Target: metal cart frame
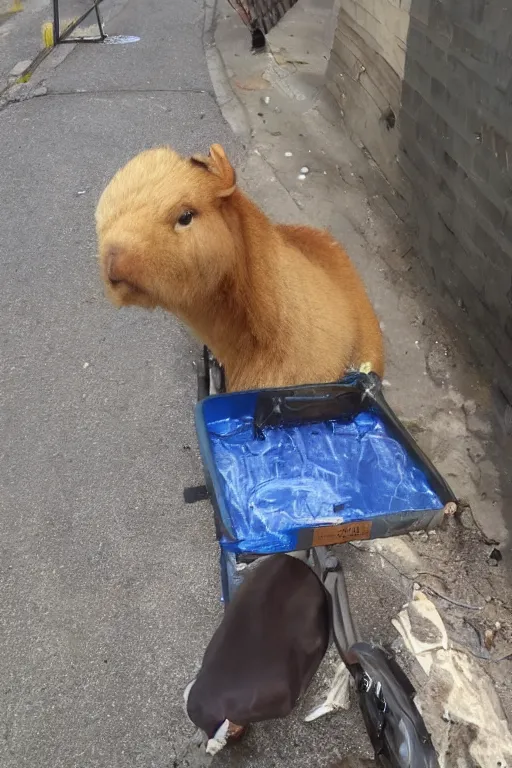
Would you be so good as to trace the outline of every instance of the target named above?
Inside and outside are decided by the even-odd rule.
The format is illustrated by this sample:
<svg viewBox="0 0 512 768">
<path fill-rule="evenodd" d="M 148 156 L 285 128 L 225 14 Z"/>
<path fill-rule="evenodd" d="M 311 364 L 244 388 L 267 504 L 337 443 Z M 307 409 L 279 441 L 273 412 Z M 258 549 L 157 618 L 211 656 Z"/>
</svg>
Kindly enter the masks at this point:
<svg viewBox="0 0 512 768">
<path fill-rule="evenodd" d="M 377 764 L 386 768 L 436 768 L 438 763 L 434 747 L 424 722 L 414 702 L 415 689 L 392 655 L 377 645 L 362 641 L 352 616 L 340 555 L 328 546 L 319 545 L 315 546 L 305 540 L 301 556 L 313 569 L 324 586 L 329 596 L 331 614 L 331 637 L 342 660 L 354 680 L 359 704 L 374 750 Z M 444 509 L 433 514 L 426 524 L 416 525 L 412 519 L 401 525 L 377 527 L 377 534 L 371 538 L 399 535 L 411 530 L 426 529 L 438 526 L 446 515 L 454 515 L 457 510 L 457 503 L 452 491 L 421 451 L 415 446 L 415 452 L 435 476 L 443 491 Z M 227 604 L 243 577 L 243 571 L 248 563 L 262 556 L 257 553 L 246 555 L 227 551 L 221 546 L 220 564 L 221 568 L 223 601 Z M 225 392 L 224 371 L 206 346 L 197 365 L 198 400 Z M 184 499 L 189 502 L 209 497 L 214 505 L 216 527 L 219 540 L 226 534 L 219 511 L 216 507 L 216 495 L 209 476 L 207 462 L 205 466 L 206 487 L 186 490 Z M 415 443 L 402 426 L 404 440 Z M 381 404 L 387 405 L 381 396 Z"/>
</svg>

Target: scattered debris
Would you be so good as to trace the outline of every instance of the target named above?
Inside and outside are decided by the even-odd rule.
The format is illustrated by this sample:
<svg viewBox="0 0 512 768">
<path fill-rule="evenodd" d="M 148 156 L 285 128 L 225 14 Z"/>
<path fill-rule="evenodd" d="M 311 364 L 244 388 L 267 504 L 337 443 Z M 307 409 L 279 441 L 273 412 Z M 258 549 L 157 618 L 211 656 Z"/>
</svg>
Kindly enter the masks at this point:
<svg viewBox="0 0 512 768">
<path fill-rule="evenodd" d="M 285 157 L 292 157 L 293 155 L 294 154 L 290 151 L 287 151 L 284 153 Z"/>
<path fill-rule="evenodd" d="M 131 35 L 114 35 L 112 36 L 107 36 L 103 41 L 104 44 L 114 45 L 135 43 L 140 41 L 140 37 Z"/>
<path fill-rule="evenodd" d="M 10 72 L 9 75 L 10 78 L 17 79 L 23 76 L 30 67 L 32 63 L 31 60 L 22 60 L 15 65 Z"/>
<path fill-rule="evenodd" d="M 306 175 L 304 174 L 299 174 L 297 178 L 302 181 L 306 179 Z"/>
<path fill-rule="evenodd" d="M 307 166 L 303 166 L 300 170 L 301 174 L 308 174 L 309 172 L 309 168 Z"/>
<path fill-rule="evenodd" d="M 494 644 L 495 637 L 497 633 L 497 629 L 496 628 L 492 629 L 487 629 L 484 634 L 484 644 L 487 650 L 491 650 Z"/>
<path fill-rule="evenodd" d="M 414 590 L 412 599 L 393 622 L 410 654 L 414 657 L 427 676 L 427 682 L 419 688 L 417 699 L 427 726 L 432 736 L 439 758 L 440 768 L 449 768 L 454 766 L 453 757 L 461 768 L 487 768 L 492 765 L 507 766 L 512 750 L 512 737 L 503 709 L 489 677 L 482 667 L 475 659 L 460 651 L 452 648 L 444 623 L 436 607 L 421 590 Z M 496 626 L 486 637 L 486 643 L 493 643 L 496 631 Z"/>
<path fill-rule="evenodd" d="M 346 666 L 340 660 L 338 652 L 333 644 L 329 649 L 323 661 L 317 674 L 322 681 L 322 688 L 319 695 L 316 691 L 311 698 L 308 694 L 307 712 L 304 718 L 304 722 L 312 722 L 328 714 L 338 710 L 348 710 L 350 706 L 350 690 L 352 683 L 352 678 Z"/>
<path fill-rule="evenodd" d="M 234 83 L 238 89 L 249 91 L 264 90 L 269 88 L 270 84 L 268 80 L 266 80 L 264 76 L 255 75 L 244 80 L 235 79 Z"/>
<path fill-rule="evenodd" d="M 452 353 L 448 345 L 441 341 L 435 340 L 434 343 L 431 343 L 425 359 L 427 371 L 432 379 L 436 384 L 443 384 L 450 376 L 449 369 L 455 367 Z"/>
<path fill-rule="evenodd" d="M 307 65 L 308 63 L 306 60 L 295 59 L 281 53 L 275 52 L 273 55 L 274 60 L 278 66 L 283 66 L 290 65 L 294 67 L 297 65 Z"/>
<path fill-rule="evenodd" d="M 502 555 L 500 550 L 496 548 L 493 548 L 489 555 L 489 564 L 493 566 L 497 566 L 501 561 L 502 559 Z"/>
</svg>

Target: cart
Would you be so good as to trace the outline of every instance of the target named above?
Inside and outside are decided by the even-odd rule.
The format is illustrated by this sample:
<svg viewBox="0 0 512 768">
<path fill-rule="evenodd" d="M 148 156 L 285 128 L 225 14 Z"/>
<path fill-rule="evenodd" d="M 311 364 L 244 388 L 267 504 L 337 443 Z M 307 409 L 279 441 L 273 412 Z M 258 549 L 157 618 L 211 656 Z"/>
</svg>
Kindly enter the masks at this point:
<svg viewBox="0 0 512 768">
<path fill-rule="evenodd" d="M 257 558 L 279 552 L 300 552 L 317 574 L 330 596 L 333 640 L 341 658 L 355 682 L 358 700 L 379 766 L 401 768 L 433 768 L 438 765 L 431 739 L 414 701 L 415 689 L 392 655 L 384 649 L 360 638 L 351 614 L 340 554 L 336 547 L 351 541 L 381 538 L 434 529 L 448 515 L 456 514 L 457 502 L 453 492 L 398 419 L 385 400 L 379 378 L 375 374 L 351 373 L 337 383 L 226 393 L 222 368 L 205 347 L 198 368 L 198 403 L 196 407 L 196 426 L 206 483 L 203 489 L 187 489 L 185 499 L 190 502 L 207 495 L 213 507 L 217 537 L 219 542 L 222 599 L 227 605 L 243 578 L 244 569 Z"/>
</svg>

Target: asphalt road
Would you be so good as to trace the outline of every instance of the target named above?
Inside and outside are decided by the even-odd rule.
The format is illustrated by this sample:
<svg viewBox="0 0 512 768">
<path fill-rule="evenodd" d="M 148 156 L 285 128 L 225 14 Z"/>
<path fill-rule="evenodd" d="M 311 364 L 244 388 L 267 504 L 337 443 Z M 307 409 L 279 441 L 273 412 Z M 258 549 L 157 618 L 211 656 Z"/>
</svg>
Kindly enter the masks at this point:
<svg viewBox="0 0 512 768">
<path fill-rule="evenodd" d="M 42 43 L 42 30 L 43 24 L 53 21 L 53 0 L 0 0 L 0 92 L 7 86 L 10 72 L 20 61 L 32 61 L 40 51 Z M 59 0 L 60 20 L 61 31 L 73 20 L 82 16 L 92 5 L 93 0 Z M 85 30 L 91 29 L 95 22 L 95 15 L 89 15 L 84 21 L 76 34 L 84 34 Z M 120 0 L 107 0 L 101 7 L 107 11 L 111 10 L 112 3 Z M 19 8 L 18 12 L 12 13 L 12 8 Z"/>
<path fill-rule="evenodd" d="M 193 366 L 194 346 L 185 330 L 167 314 L 113 309 L 104 299 L 95 258 L 94 210 L 100 191 L 117 168 L 143 147 L 169 142 L 182 152 L 205 151 L 213 141 L 223 142 L 236 162 L 243 153 L 223 120 L 213 96 L 202 45 L 203 4 L 194 0 L 128 0 L 108 23 L 108 33 L 139 35 L 141 42 L 124 46 L 77 46 L 47 80 L 48 95 L 8 106 L 0 114 L 0 199 L 2 203 L 0 250 L 0 629 L 0 765 L 5 768 L 168 768 L 192 733 L 182 708 L 182 690 L 193 675 L 220 615 L 217 549 L 208 503 L 186 507 L 181 500 L 183 487 L 203 481 L 192 422 L 196 388 Z M 228 765 L 301 766 L 324 765 L 347 749 L 364 749 L 366 744 L 356 711 L 307 727 L 298 718 L 256 729 L 245 746 L 225 757 Z M 381 598 L 381 586 L 369 583 L 365 562 L 354 560 L 352 573 L 375 640 L 388 621 L 394 597 Z"/>
<path fill-rule="evenodd" d="M 47 82 L 49 95 L 10 106 L 0 113 L 0 199 L 2 203 L 0 254 L 0 432 L 1 436 L 0 490 L 0 765 L 4 768 L 80 768 L 169 765 L 185 724 L 180 695 L 195 668 L 218 617 L 217 553 L 209 506 L 186 507 L 182 502 L 182 488 L 201 479 L 192 415 L 195 393 L 192 345 L 186 332 L 168 316 L 128 310 L 117 312 L 104 300 L 95 259 L 94 208 L 103 186 L 119 166 L 144 147 L 169 142 L 182 152 L 203 151 L 214 141 L 222 141 L 236 155 L 235 143 L 213 98 L 202 46 L 203 4 L 187 0 L 170 4 L 164 0 L 131 1 L 109 24 L 111 34 L 130 32 L 142 38 L 131 46 L 78 46 Z"/>
</svg>

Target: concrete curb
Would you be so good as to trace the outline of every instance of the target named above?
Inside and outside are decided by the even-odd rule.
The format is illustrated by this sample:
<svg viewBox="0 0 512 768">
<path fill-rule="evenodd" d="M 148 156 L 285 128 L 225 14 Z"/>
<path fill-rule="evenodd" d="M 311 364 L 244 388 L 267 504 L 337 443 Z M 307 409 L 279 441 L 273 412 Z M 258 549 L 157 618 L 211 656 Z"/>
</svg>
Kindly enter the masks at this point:
<svg viewBox="0 0 512 768">
<path fill-rule="evenodd" d="M 260 185 L 272 180 L 272 203 L 280 212 L 281 219 L 296 223 L 303 220 L 300 208 L 287 188 L 279 179 L 273 167 L 261 153 L 253 147 L 253 132 L 248 111 L 231 86 L 223 58 L 215 42 L 217 0 L 206 0 L 203 36 L 203 42 L 207 64 L 215 98 L 220 108 L 222 115 L 235 135 L 241 139 L 244 148 L 250 152 L 243 169 L 246 183 L 258 203 L 265 209 L 268 202 L 268 192 L 263 195 Z"/>
<path fill-rule="evenodd" d="M 223 59 L 215 43 L 215 34 L 217 7 L 217 0 L 205 0 L 205 13 L 203 33 L 203 42 L 208 69 L 217 102 L 225 119 L 234 133 L 242 139 L 245 143 L 249 144 L 251 139 L 251 130 L 249 117 L 246 108 L 238 98 L 230 84 Z"/>
</svg>

